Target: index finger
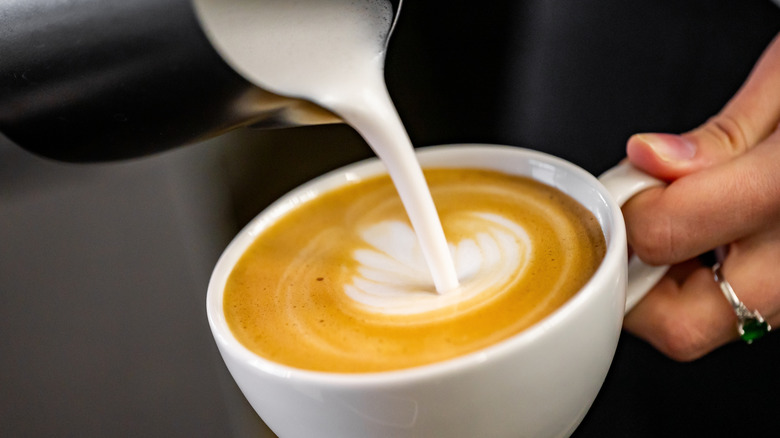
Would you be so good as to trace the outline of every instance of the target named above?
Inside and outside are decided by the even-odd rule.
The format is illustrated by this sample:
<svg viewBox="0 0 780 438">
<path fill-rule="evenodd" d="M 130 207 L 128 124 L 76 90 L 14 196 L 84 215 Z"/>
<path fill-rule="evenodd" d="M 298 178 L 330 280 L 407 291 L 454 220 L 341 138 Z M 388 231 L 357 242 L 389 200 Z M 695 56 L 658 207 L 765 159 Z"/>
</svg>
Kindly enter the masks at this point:
<svg viewBox="0 0 780 438">
<path fill-rule="evenodd" d="M 629 241 L 638 256 L 650 264 L 671 264 L 687 260 L 714 248 L 734 241 L 780 221 L 780 129 L 749 152 L 724 163 L 679 178 L 663 189 L 652 189 L 638 195 L 625 204 L 623 211 L 626 221 Z"/>
<path fill-rule="evenodd" d="M 743 150 L 757 144 L 767 137 L 775 130 L 780 119 L 780 34 L 778 34 L 766 49 L 743 85 L 740 89 L 715 118 L 716 123 L 722 123 L 734 126 L 723 126 L 720 131 L 731 137 L 729 143 L 734 147 Z M 718 122 L 718 118 L 722 118 L 722 122 Z"/>
</svg>

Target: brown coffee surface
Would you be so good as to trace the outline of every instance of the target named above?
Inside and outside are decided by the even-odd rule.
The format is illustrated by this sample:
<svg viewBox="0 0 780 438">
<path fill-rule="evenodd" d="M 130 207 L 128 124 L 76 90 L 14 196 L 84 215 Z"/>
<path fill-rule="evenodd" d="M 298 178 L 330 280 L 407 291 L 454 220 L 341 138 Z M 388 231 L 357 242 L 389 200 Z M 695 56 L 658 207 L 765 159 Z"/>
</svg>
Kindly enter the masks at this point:
<svg viewBox="0 0 780 438">
<path fill-rule="evenodd" d="M 492 171 L 468 169 L 428 169 L 425 173 L 449 243 L 483 237 L 481 221 L 471 221 L 469 213 L 496 215 L 518 225 L 529 238 L 521 268 L 511 269 L 512 274 L 484 291 L 440 308 L 419 312 L 393 314 L 355 300 L 344 291 L 359 278 L 368 276 L 354 254 L 359 251 L 373 251 L 382 261 L 386 254 L 366 242 L 360 232 L 382 222 L 408 223 L 402 205 L 388 176 L 356 182 L 301 203 L 259 234 L 229 275 L 224 296 L 224 314 L 233 333 L 244 346 L 262 357 L 297 368 L 333 372 L 372 372 L 407 368 L 445 360 L 476 351 L 517 334 L 547 316 L 574 295 L 589 280 L 605 255 L 606 244 L 597 219 L 585 208 L 562 192 L 530 179 Z M 431 300 L 440 299 L 431 284 L 412 284 Z M 477 276 L 462 281 L 462 287 L 480 287 L 491 279 Z M 391 260 L 390 277 L 403 283 L 404 273 L 394 274 Z"/>
</svg>

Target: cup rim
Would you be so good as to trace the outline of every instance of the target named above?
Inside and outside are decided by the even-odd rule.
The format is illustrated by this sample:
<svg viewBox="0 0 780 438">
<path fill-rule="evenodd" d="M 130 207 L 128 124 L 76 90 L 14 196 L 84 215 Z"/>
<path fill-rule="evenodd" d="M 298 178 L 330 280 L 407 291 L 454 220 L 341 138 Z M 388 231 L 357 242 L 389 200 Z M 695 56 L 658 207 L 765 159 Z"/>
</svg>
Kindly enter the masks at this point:
<svg viewBox="0 0 780 438">
<path fill-rule="evenodd" d="M 384 172 L 384 165 L 375 157 L 349 164 L 315 178 L 288 192 L 257 215 L 239 231 L 218 259 L 209 281 L 206 300 L 207 318 L 213 335 L 222 354 L 228 354 L 262 373 L 274 376 L 341 386 L 390 385 L 401 382 L 411 382 L 467 369 L 509 354 L 536 339 L 583 306 L 604 284 L 608 284 L 616 263 L 626 262 L 624 249 L 627 244 L 624 221 L 619 206 L 597 178 L 577 165 L 550 154 L 520 147 L 489 144 L 470 143 L 466 144 L 449 144 L 417 148 L 416 152 L 423 166 L 431 159 L 439 160 L 442 153 L 454 155 L 445 161 L 460 159 L 458 166 L 463 167 L 462 155 L 475 158 L 485 155 L 492 156 L 492 166 L 480 165 L 480 159 L 469 161 L 468 167 L 495 169 L 495 154 L 526 155 L 526 160 L 555 166 L 555 172 L 562 171 L 572 174 L 596 189 L 595 196 L 604 207 L 604 215 L 593 212 L 599 221 L 607 243 L 605 257 L 587 283 L 562 305 L 538 322 L 516 334 L 480 350 L 434 363 L 407 368 L 375 372 L 334 372 L 307 370 L 271 361 L 251 351 L 234 337 L 226 321 L 222 304 L 225 283 L 234 265 L 259 233 L 288 211 L 306 200 L 346 183 Z"/>
</svg>

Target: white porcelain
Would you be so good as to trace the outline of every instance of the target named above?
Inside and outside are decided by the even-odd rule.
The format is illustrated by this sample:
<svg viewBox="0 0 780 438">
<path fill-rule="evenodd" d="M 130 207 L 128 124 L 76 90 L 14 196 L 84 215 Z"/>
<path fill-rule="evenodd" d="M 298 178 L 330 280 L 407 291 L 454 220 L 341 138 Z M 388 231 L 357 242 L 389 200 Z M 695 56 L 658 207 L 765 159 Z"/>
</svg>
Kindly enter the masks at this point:
<svg viewBox="0 0 780 438">
<path fill-rule="evenodd" d="M 624 202 L 637 192 L 660 183 L 620 164 L 618 171 L 604 175 L 612 193 L 588 172 L 561 159 L 538 152 L 512 147 L 485 145 L 446 145 L 419 149 L 419 158 L 423 165 L 488 168 L 531 177 L 563 190 L 591 210 L 602 225 L 608 247 L 604 260 L 592 279 L 568 302 L 536 325 L 509 339 L 478 352 L 438 363 L 405 370 L 363 374 L 342 374 L 304 371 L 273 363 L 250 352 L 232 336 L 222 311 L 223 287 L 234 264 L 262 229 L 297 203 L 344 183 L 385 170 L 376 159 L 354 164 L 318 178 L 288 194 L 259 215 L 238 234 L 217 263 L 208 288 L 207 309 L 209 323 L 225 363 L 252 406 L 273 431 L 282 438 L 417 437 L 560 437 L 570 435 L 588 411 L 604 380 L 615 351 L 625 310 L 628 266 L 626 231 L 617 199 Z M 666 269 L 646 266 L 641 268 L 631 300 L 635 303 Z"/>
</svg>

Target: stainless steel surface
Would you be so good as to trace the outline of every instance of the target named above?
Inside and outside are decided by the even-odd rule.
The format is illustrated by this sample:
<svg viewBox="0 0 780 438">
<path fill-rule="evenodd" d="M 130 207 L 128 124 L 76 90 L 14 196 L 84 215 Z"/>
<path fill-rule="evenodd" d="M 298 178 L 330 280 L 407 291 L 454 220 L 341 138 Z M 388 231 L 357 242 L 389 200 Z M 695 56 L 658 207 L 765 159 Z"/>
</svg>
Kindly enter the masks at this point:
<svg viewBox="0 0 780 438">
<path fill-rule="evenodd" d="M 114 160 L 141 156 L 205 140 L 240 127 L 272 128 L 341 122 L 335 115 L 309 102 L 268 92 L 248 82 L 226 64 L 208 40 L 196 17 L 192 0 L 139 0 L 128 2 L 121 0 L 11 0 L 0 3 L 0 131 L 17 144 L 43 156 L 74 162 Z M 396 11 L 401 2 L 393 0 Z"/>
<path fill-rule="evenodd" d="M 233 230 L 230 206 L 213 148 L 198 145 L 179 154 L 119 164 L 87 166 L 55 163 L 32 156 L 0 137 L 0 352 L 0 437 L 78 436 L 83 437 L 140 437 L 252 436 L 244 432 L 259 424 L 249 413 L 219 358 L 206 325 L 202 302 L 210 269 Z"/>
<path fill-rule="evenodd" d="M 208 437 L 273 437 L 237 389 L 217 352 L 205 318 L 205 294 L 209 275 L 221 251 L 243 223 L 283 192 L 327 170 L 371 155 L 369 148 L 344 124 L 295 130 L 235 131 L 217 139 L 151 157 L 118 163 L 81 165 L 47 161 L 24 151 L 0 136 L 0 378 L 0 437 L 147 437 L 173 438 Z"/>
</svg>

